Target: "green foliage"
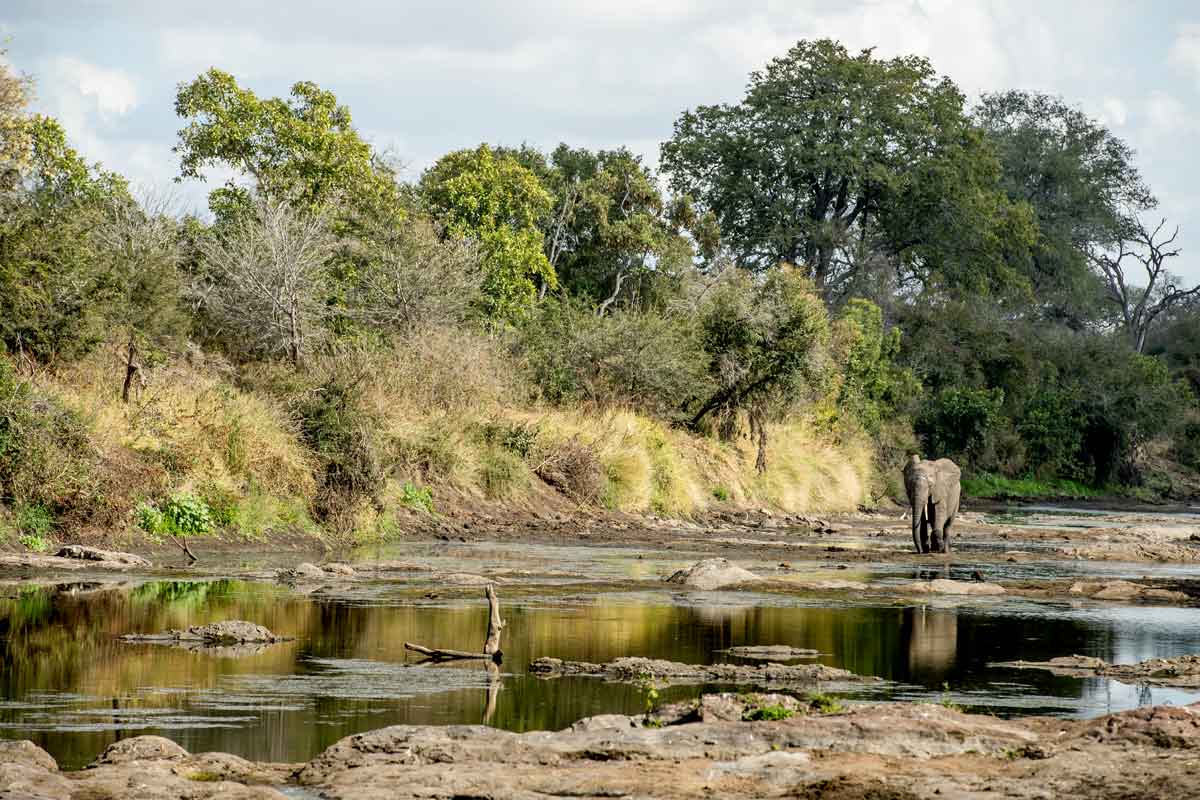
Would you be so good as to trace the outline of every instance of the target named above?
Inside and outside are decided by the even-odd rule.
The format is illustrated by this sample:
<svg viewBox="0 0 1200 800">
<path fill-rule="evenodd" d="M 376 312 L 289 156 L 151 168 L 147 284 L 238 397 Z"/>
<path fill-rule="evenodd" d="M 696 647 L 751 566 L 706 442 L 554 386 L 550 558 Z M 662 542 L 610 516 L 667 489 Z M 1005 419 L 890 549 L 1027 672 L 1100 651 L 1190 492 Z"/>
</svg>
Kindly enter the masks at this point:
<svg viewBox="0 0 1200 800">
<path fill-rule="evenodd" d="M 998 187 L 999 164 L 963 112 L 963 95 L 949 79 L 937 76 L 927 60 L 913 56 L 878 60 L 869 49 L 853 55 L 834 40 L 801 41 L 751 77 L 745 98 L 737 105 L 701 106 L 680 116 L 661 157 L 675 191 L 695 197 L 718 219 L 721 233 L 741 264 L 761 270 L 783 262 L 802 266 L 820 291 L 836 291 L 869 266 L 862 244 L 875 247 L 900 268 L 928 282 L 983 288 L 1010 284 L 1014 277 L 1006 262 L 1026 248 L 1036 234 L 1027 211 L 1011 205 Z"/>
<path fill-rule="evenodd" d="M 792 710 L 781 705 L 769 705 L 756 706 L 747 709 L 743 716 L 743 720 L 750 721 L 776 721 L 785 720 L 790 718 L 795 714 Z"/>
<path fill-rule="evenodd" d="M 1085 247 L 1112 241 L 1121 226 L 1124 214 L 1151 209 L 1157 203 L 1134 165 L 1134 150 L 1095 120 L 1056 96 L 1018 91 L 986 94 L 973 114 L 1000 159 L 1003 189 L 1013 201 L 1028 204 L 1035 214 L 1038 234 L 1026 272 L 1049 316 L 1077 323 L 1097 315 L 1100 294 L 1095 276 L 1088 270 Z"/>
<path fill-rule="evenodd" d="M 1000 421 L 1004 395 L 1001 389 L 948 388 L 941 391 L 925 408 L 915 424 L 928 452 L 970 460 L 983 454 L 990 443 L 990 438 Z"/>
<path fill-rule="evenodd" d="M 792 403 L 801 398 L 805 388 L 823 379 L 822 355 L 830 333 L 826 310 L 807 279 L 794 270 L 784 268 L 770 271 L 759 281 L 742 272 L 727 275 L 712 291 L 700 314 L 700 334 L 711 384 L 716 388 L 699 404 L 690 421 L 694 427 L 712 412 L 724 417 L 726 424 L 741 411 L 757 410 L 778 403 Z"/>
<path fill-rule="evenodd" d="M 537 423 L 510 422 L 501 420 L 497 420 L 484 424 L 481 428 L 481 438 L 485 443 L 494 445 L 522 459 L 528 459 L 534 451 L 537 444 L 540 429 Z"/>
<path fill-rule="evenodd" d="M 484 143 L 474 150 L 460 150 L 444 156 L 421 177 L 421 194 L 426 207 L 435 219 L 444 225 L 448 236 L 474 240 L 478 243 L 484 271 L 481 305 L 490 319 L 510 321 L 521 318 L 532 307 L 540 289 L 553 289 L 557 284 L 555 272 L 544 252 L 543 234 L 538 225 L 551 206 L 552 198 L 534 174 L 509 155 L 496 153 Z"/>
<path fill-rule="evenodd" d="M 64 408 L 52 397 L 35 390 L 30 383 L 19 378 L 6 359 L 0 356 L 0 500 L 23 508 L 40 507 L 56 513 L 70 511 L 87 516 L 88 512 L 94 456 L 85 424 L 77 415 Z"/>
<path fill-rule="evenodd" d="M 835 326 L 835 350 L 841 370 L 841 382 L 837 398 L 839 408 L 849 412 L 869 433 L 878 436 L 885 420 L 910 412 L 920 398 L 921 388 L 910 370 L 901 367 L 895 362 L 900 353 L 901 333 L 897 327 L 885 331 L 882 310 L 870 301 L 854 297 L 847 304 Z"/>
<path fill-rule="evenodd" d="M 188 492 L 179 492 L 170 496 L 161 506 L 147 502 L 140 503 L 135 510 L 138 526 L 153 537 L 174 536 L 193 536 L 211 534 L 217 525 L 212 510 L 204 500 Z"/>
<path fill-rule="evenodd" d="M 551 298 L 541 304 L 535 315 L 517 330 L 517 348 L 543 398 L 553 403 L 566 404 L 581 402 L 626 404 L 670 418 L 681 416 L 684 403 L 705 385 L 704 356 L 692 321 L 651 311 L 623 310 L 602 317 L 581 303 Z"/>
<path fill-rule="evenodd" d="M 17 530 L 19 543 L 33 552 L 44 552 L 50 549 L 52 545 L 51 536 L 55 527 L 54 515 L 43 505 L 26 505 L 18 509 L 15 518 L 15 525 Z"/>
<path fill-rule="evenodd" d="M 0 298 L 0 340 L 10 351 L 44 361 L 73 359 L 90 351 L 106 336 L 108 324 L 117 322 L 131 300 L 140 304 L 141 297 L 128 297 L 127 276 L 108 254 L 105 236 L 112 210 L 131 203 L 124 180 L 87 164 L 68 144 L 62 127 L 50 118 L 36 117 L 27 121 L 33 148 L 21 183 L 11 191 L 0 191 Z"/>
<path fill-rule="evenodd" d="M 712 488 L 712 496 L 720 502 L 728 502 L 731 496 L 729 490 L 723 486 L 717 486 Z"/>
<path fill-rule="evenodd" d="M 555 204 L 542 220 L 547 255 L 563 287 L 572 295 L 593 303 L 616 303 L 643 308 L 654 303 L 676 278 L 691 268 L 696 244 L 707 259 L 712 257 L 718 235 L 710 215 L 698 215 L 688 198 L 665 199 L 652 172 L 630 150 L 592 151 L 560 144 L 548 157 L 528 147 L 497 151 L 510 155 L 533 172 L 552 195 Z"/>
<path fill-rule="evenodd" d="M 644 674 L 639 676 L 635 684 L 640 695 L 642 696 L 646 713 L 649 714 L 658 710 L 661 698 L 657 682 L 648 674 Z"/>
<path fill-rule="evenodd" d="M 1012 500 L 1021 499 L 1087 499 L 1105 496 L 1106 491 L 1067 479 L 1054 479 L 1040 480 L 1032 478 L 1008 478 L 986 472 L 982 472 L 962 479 L 962 490 L 966 496 L 981 499 Z"/>
<path fill-rule="evenodd" d="M 336 203 L 340 206 L 339 230 L 351 229 L 366 218 L 400 219 L 404 213 L 392 168 L 381 161 L 353 127 L 350 111 L 333 94 L 311 82 L 294 83 L 289 98 L 261 98 L 238 84 L 233 76 L 214 68 L 178 87 L 174 112 L 188 123 L 179 132 L 175 151 L 180 157 L 180 177 L 203 179 L 206 168 L 221 167 L 234 171 L 239 178 L 251 180 L 249 186 L 233 178 L 209 194 L 209 205 L 220 221 L 228 221 L 249 209 L 252 193 L 310 211 Z"/>
<path fill-rule="evenodd" d="M 348 534 L 353 528 L 355 514 L 362 502 L 377 503 L 386 478 L 390 461 L 390 449 L 383 433 L 383 424 L 377 413 L 364 403 L 363 392 L 368 366 L 348 353 L 321 364 L 316 384 L 297 400 L 295 412 L 299 419 L 301 435 L 320 463 L 320 489 L 315 509 L 318 521 L 330 523 L 339 534 Z"/>
<path fill-rule="evenodd" d="M 434 513 L 434 505 L 431 491 L 427 488 L 419 486 L 410 482 L 405 482 L 401 487 L 399 501 L 402 506 L 429 514 Z"/>
<path fill-rule="evenodd" d="M 845 710 L 845 706 L 834 696 L 822 693 L 808 694 L 807 699 L 812 709 L 818 713 L 823 714 L 831 714 L 840 713 Z"/>
</svg>

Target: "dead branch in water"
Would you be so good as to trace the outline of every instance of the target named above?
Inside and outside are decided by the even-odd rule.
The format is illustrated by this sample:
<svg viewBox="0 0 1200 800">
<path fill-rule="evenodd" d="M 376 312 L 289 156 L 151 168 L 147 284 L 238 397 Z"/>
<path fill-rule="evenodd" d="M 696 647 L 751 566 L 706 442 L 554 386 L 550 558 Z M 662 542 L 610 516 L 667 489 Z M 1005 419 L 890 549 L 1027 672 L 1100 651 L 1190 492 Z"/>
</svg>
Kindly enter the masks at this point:
<svg viewBox="0 0 1200 800">
<path fill-rule="evenodd" d="M 195 562 L 199 560 L 191 551 L 186 542 L 186 538 L 182 539 L 177 538 L 173 535 L 168 534 L 169 538 L 187 555 L 191 562 Z"/>
<path fill-rule="evenodd" d="M 498 663 L 503 659 L 500 644 L 501 632 L 506 624 L 501 617 L 498 598 L 493 584 L 488 584 L 484 591 L 489 603 L 489 621 L 487 635 L 482 653 L 432 648 L 409 642 L 404 643 L 405 649 L 422 654 L 436 661 L 486 659 Z"/>
</svg>

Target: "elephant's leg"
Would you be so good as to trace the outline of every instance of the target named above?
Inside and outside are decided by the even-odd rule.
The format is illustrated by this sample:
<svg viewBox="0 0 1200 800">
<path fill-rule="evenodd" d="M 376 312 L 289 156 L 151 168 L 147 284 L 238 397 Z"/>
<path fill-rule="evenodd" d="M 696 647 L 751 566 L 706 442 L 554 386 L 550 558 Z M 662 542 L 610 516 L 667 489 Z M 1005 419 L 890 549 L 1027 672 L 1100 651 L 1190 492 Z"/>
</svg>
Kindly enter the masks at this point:
<svg viewBox="0 0 1200 800">
<path fill-rule="evenodd" d="M 944 504 L 939 503 L 933 507 L 931 516 L 932 538 L 931 544 L 932 552 L 937 553 L 946 552 L 944 545 L 943 533 L 946 523 L 946 513 Z"/>
<path fill-rule="evenodd" d="M 930 532 L 932 505 L 928 505 L 925 509 L 921 519 L 919 552 L 923 553 L 930 553 Z"/>
<path fill-rule="evenodd" d="M 950 553 L 951 539 L 951 532 L 954 519 L 954 514 L 947 514 L 946 520 L 942 529 L 942 548 L 941 552 L 946 553 Z"/>
</svg>

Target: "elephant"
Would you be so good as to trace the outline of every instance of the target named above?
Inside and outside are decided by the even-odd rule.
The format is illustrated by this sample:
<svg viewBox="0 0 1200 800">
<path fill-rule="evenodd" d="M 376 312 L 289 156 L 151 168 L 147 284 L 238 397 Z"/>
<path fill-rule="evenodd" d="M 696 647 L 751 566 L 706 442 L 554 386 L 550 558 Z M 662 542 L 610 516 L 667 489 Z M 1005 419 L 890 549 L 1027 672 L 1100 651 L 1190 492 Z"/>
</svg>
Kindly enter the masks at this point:
<svg viewBox="0 0 1200 800">
<path fill-rule="evenodd" d="M 918 553 L 940 552 L 947 554 L 950 550 L 951 527 L 959 508 L 961 491 L 959 467 L 950 459 L 924 460 L 914 454 L 904 469 L 904 480 L 911 511 L 913 543 Z"/>
</svg>

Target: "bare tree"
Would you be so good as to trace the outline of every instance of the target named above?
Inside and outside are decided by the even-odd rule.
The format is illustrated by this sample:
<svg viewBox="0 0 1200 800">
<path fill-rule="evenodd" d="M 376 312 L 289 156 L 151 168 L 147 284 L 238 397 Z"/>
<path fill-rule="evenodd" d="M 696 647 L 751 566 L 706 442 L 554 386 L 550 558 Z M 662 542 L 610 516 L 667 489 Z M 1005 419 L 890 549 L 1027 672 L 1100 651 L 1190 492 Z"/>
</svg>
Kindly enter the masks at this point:
<svg viewBox="0 0 1200 800">
<path fill-rule="evenodd" d="M 180 259 L 179 243 L 178 202 L 172 193 L 143 189 L 136 202 L 123 197 L 110 198 L 103 219 L 95 228 L 92 235 L 109 264 L 109 290 L 114 293 L 110 320 L 125 329 L 127 339 L 121 399 L 128 404 L 132 390 L 145 386 L 142 349 L 157 346 L 184 332 L 186 322 L 178 306 L 180 284 L 178 270 Z"/>
<path fill-rule="evenodd" d="M 415 218 L 369 239 L 349 297 L 346 313 L 359 322 L 396 331 L 407 331 L 421 326 L 460 323 L 467 315 L 470 307 L 480 296 L 482 281 L 477 244 L 469 240 L 442 237 L 432 224 L 422 218 Z"/>
<path fill-rule="evenodd" d="M 1091 248 L 1087 255 L 1104 280 L 1108 299 L 1116 305 L 1121 316 L 1121 322 L 1138 354 L 1143 352 L 1148 332 L 1157 317 L 1200 293 L 1200 285 L 1185 289 L 1180 283 L 1180 278 L 1164 268 L 1167 260 L 1180 255 L 1181 249 L 1174 245 L 1179 231 L 1177 226 L 1169 236 L 1164 235 L 1165 217 L 1151 231 L 1139 219 L 1130 218 L 1124 231 L 1110 249 Z M 1144 286 L 1131 283 L 1137 270 L 1144 272 L 1147 280 Z"/>
<path fill-rule="evenodd" d="M 328 303 L 326 263 L 337 244 L 324 215 L 299 213 L 286 204 L 258 199 L 252 212 L 233 224 L 231 230 L 205 241 L 200 248 L 214 280 L 202 289 L 202 304 L 224 334 L 245 351 L 284 355 L 298 367 L 320 337 L 322 325 L 334 312 Z"/>
</svg>

